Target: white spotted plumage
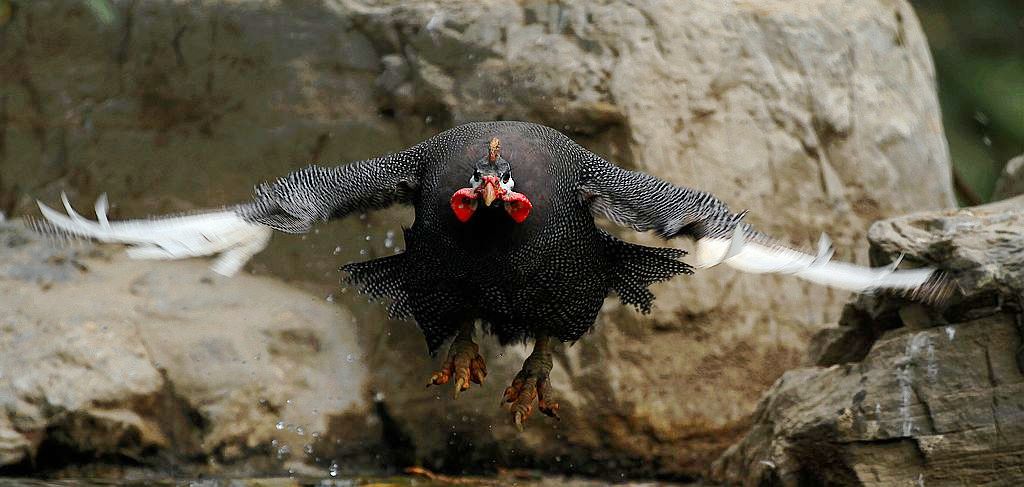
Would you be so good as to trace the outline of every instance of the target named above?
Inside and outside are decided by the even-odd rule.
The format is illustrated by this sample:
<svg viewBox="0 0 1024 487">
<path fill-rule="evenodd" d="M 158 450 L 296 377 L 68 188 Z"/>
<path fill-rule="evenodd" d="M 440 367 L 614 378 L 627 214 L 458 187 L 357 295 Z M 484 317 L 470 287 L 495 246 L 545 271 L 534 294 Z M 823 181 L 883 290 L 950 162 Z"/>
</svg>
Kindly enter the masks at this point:
<svg viewBox="0 0 1024 487">
<path fill-rule="evenodd" d="M 416 319 L 432 352 L 466 320 L 483 319 L 503 343 L 544 333 L 566 341 L 576 340 L 592 327 L 604 298 L 612 291 L 642 311 L 649 310 L 654 297 L 648 285 L 692 270 L 680 260 L 683 251 L 628 244 L 600 230 L 593 221 L 596 215 L 637 231 L 653 231 L 666 238 L 685 236 L 696 239 L 698 267 L 723 263 L 749 272 L 782 272 L 821 283 L 859 291 L 893 288 L 925 300 L 938 299 L 950 287 L 931 269 L 905 271 L 879 270 L 832 262 L 821 252 L 816 256 L 797 252 L 743 225 L 743 214 L 732 213 L 724 203 L 707 193 L 677 186 L 652 176 L 615 167 L 551 128 L 520 122 L 469 123 L 449 130 L 408 149 L 374 159 L 334 167 L 310 166 L 258 187 L 252 202 L 218 211 L 177 218 L 112 223 L 98 210 L 98 222 L 88 222 L 69 209 L 67 218 L 41 205 L 51 229 L 84 237 L 135 245 L 134 257 L 180 258 L 222 252 L 222 270 L 234 270 L 266 244 L 270 229 L 299 234 L 329 220 L 398 203 L 413 205 L 417 218 L 405 234 L 405 253 L 345 266 L 349 279 L 371 296 L 389 298 L 391 315 Z M 480 182 L 473 174 L 476 162 L 488 154 L 488 141 L 501 139 L 501 154 L 518 177 L 500 182 L 507 192 L 514 187 L 535 203 L 527 220 L 515 224 L 501 209 L 479 208 L 465 224 L 456 219 L 448 202 L 455 191 Z"/>
</svg>

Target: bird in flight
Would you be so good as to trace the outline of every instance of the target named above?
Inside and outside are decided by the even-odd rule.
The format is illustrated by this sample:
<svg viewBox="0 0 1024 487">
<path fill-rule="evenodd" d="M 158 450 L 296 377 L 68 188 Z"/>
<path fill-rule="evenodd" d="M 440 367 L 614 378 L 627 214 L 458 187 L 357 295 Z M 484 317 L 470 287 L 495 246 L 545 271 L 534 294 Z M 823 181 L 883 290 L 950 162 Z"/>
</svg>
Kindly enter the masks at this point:
<svg viewBox="0 0 1024 487">
<path fill-rule="evenodd" d="M 554 341 L 575 342 L 593 326 L 604 299 L 613 292 L 624 302 L 648 313 L 654 298 L 648 285 L 720 263 L 746 272 L 790 274 L 820 284 L 857 292 L 888 290 L 929 303 L 947 298 L 952 288 L 942 272 L 932 269 L 869 268 L 831 260 L 832 246 L 824 236 L 816 253 L 801 252 L 753 229 L 715 196 L 613 165 L 554 129 L 532 123 L 503 121 L 460 125 L 397 153 L 334 167 L 312 165 L 256 188 L 251 202 L 184 216 L 109 222 L 105 196 L 96 201 L 96 222 L 78 215 L 62 194 L 66 215 L 39 203 L 45 221 L 35 223 L 40 231 L 130 245 L 128 255 L 138 258 L 174 259 L 219 254 L 211 269 L 230 276 L 266 246 L 274 230 L 295 234 L 308 232 L 317 224 L 398 203 L 413 206 L 416 220 L 405 232 L 405 252 L 343 267 L 349 280 L 372 297 L 388 298 L 391 317 L 415 319 L 433 356 L 446 341 L 452 340 L 440 369 L 429 378 L 429 385 L 454 384 L 455 395 L 485 380 L 486 365 L 473 338 L 477 320 L 503 344 L 533 340 L 534 349 L 502 396 L 513 422 L 519 429 L 535 409 L 557 418 L 558 406 L 549 377 Z M 692 267 L 682 261 L 684 250 L 629 244 L 598 228 L 595 216 L 639 232 L 652 231 L 666 239 L 684 236 L 697 241 Z"/>
</svg>

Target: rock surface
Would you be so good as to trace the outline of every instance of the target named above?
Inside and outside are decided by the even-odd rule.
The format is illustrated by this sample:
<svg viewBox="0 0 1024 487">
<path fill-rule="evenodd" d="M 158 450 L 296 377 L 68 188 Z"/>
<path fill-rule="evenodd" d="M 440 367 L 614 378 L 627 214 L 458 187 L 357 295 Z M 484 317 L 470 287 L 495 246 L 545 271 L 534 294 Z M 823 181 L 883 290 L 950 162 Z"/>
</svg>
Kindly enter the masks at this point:
<svg viewBox="0 0 1024 487">
<path fill-rule="evenodd" d="M 519 118 L 552 125 L 622 165 L 716 193 L 737 209 L 751 208 L 750 222 L 775 235 L 806 244 L 824 230 L 838 243 L 840 258 L 866 261 L 861 242 L 869 222 L 886 215 L 953 205 L 949 168 L 928 49 L 913 12 L 906 1 L 835 2 L 827 0 L 666 3 L 465 1 L 437 3 L 326 1 L 115 2 L 115 22 L 101 25 L 79 2 L 25 1 L 2 30 L 0 82 L 3 86 L 0 203 L 13 214 L 33 213 L 32 198 L 54 201 L 63 188 L 80 203 L 108 191 L 116 218 L 219 205 L 247 198 L 251 185 L 313 161 L 346 161 L 394 150 L 464 120 Z M 526 350 L 484 344 L 492 374 L 484 388 L 452 402 L 448 392 L 421 388 L 434 365 L 413 325 L 384 322 L 381 310 L 343 292 L 337 296 L 361 322 L 360 342 L 370 367 L 369 389 L 379 392 L 411 458 L 435 469 L 484 468 L 493 464 L 537 465 L 559 470 L 667 476 L 695 475 L 745 428 L 759 394 L 785 370 L 797 364 L 818 323 L 834 321 L 846 296 L 784 278 L 746 276 L 719 269 L 659 286 L 655 313 L 642 317 L 610 301 L 595 332 L 559 354 L 553 378 L 565 411 L 561 424 L 536 418 L 524 436 L 515 434 L 496 405 L 502 388 L 519 367 Z M 409 213 L 390 211 L 333 225 L 305 238 L 279 236 L 251 269 L 309 283 L 323 296 L 335 291 L 338 264 L 392 253 Z M 653 237 L 628 235 L 628 239 L 653 244 Z"/>
<path fill-rule="evenodd" d="M 356 340 L 353 318 L 341 308 L 267 278 L 244 276 L 229 280 L 215 277 L 200 261 L 176 264 L 130 261 L 119 252 L 87 246 L 59 249 L 38 241 L 27 230 L 9 223 L 0 225 L 0 364 L 0 466 L 59 468 L 66 462 L 126 460 L 163 465 L 178 463 L 236 463 L 252 460 L 254 469 L 271 469 L 291 461 L 315 463 L 303 448 L 326 434 L 371 448 L 380 437 L 367 394 L 368 373 Z M 339 432 L 330 428 L 346 421 L 355 426 Z"/>
<path fill-rule="evenodd" d="M 716 462 L 712 476 L 729 483 L 747 485 L 1019 485 L 1024 482 L 1024 292 L 1024 196 L 995 204 L 949 212 L 918 214 L 880 222 L 870 230 L 874 253 L 884 262 L 905 251 L 909 259 L 938 262 L 951 271 L 965 293 L 941 309 L 927 309 L 892 298 L 869 298 L 850 305 L 837 331 L 828 332 L 821 349 L 846 349 L 847 355 L 823 353 L 816 357 L 819 366 L 789 371 L 763 396 L 750 433 Z M 851 336 L 869 337 L 851 341 Z"/>
</svg>

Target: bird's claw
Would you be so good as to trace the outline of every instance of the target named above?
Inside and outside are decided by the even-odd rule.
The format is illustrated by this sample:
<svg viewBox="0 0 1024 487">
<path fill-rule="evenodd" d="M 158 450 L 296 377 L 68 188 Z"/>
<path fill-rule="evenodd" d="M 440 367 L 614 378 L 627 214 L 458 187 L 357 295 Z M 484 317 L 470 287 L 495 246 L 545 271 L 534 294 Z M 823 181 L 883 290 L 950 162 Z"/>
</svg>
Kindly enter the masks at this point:
<svg viewBox="0 0 1024 487">
<path fill-rule="evenodd" d="M 458 397 L 460 393 L 468 389 L 471 383 L 482 384 L 487 372 L 485 362 L 480 354 L 478 345 L 470 340 L 456 340 L 451 346 L 447 357 L 440 370 L 434 373 L 428 381 L 427 386 L 448 384 L 454 377 L 454 397 Z"/>
<path fill-rule="evenodd" d="M 558 411 L 559 407 L 557 401 L 553 400 L 553 392 L 547 375 L 537 376 L 525 369 L 516 376 L 512 383 L 504 392 L 502 403 L 508 406 L 511 414 L 512 423 L 522 432 L 526 420 L 532 415 L 534 408 L 534 400 L 537 400 L 537 407 L 544 415 L 559 419 Z"/>
</svg>

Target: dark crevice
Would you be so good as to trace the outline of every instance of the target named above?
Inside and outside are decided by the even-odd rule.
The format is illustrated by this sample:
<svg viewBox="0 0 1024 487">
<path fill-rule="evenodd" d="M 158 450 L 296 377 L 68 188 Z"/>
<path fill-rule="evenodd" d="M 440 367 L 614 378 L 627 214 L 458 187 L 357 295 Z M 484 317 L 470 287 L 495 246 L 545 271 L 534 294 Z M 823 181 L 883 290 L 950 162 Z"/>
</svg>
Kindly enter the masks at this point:
<svg viewBox="0 0 1024 487">
<path fill-rule="evenodd" d="M 0 162 L 6 158 L 8 115 L 8 94 L 0 95 Z M 0 191 L 2 191 L 2 186 L 0 186 Z"/>
<path fill-rule="evenodd" d="M 187 26 L 180 26 L 178 29 L 172 39 L 171 44 L 175 57 L 177 66 L 187 71 L 187 65 L 181 47 L 181 40 L 187 30 Z"/>
<path fill-rule="evenodd" d="M 416 448 L 411 436 L 394 418 L 390 413 L 387 404 L 383 401 L 374 401 L 374 411 L 381 423 L 381 436 L 386 452 L 385 457 L 381 459 L 385 464 L 400 470 L 416 464 Z"/>
<path fill-rule="evenodd" d="M 325 132 L 318 135 L 310 151 L 310 162 L 315 163 L 321 162 L 322 154 L 330 140 L 330 134 Z"/>
<path fill-rule="evenodd" d="M 893 40 L 896 45 L 901 47 L 905 45 L 906 34 L 905 31 L 905 24 L 902 12 L 901 13 L 898 9 L 895 13 L 896 29 L 896 38 Z"/>
<path fill-rule="evenodd" d="M 123 66 L 128 61 L 132 38 L 132 30 L 134 22 L 134 12 L 137 1 L 133 0 L 126 6 L 123 17 L 124 18 L 121 37 L 115 55 L 115 61 L 119 66 Z"/>
</svg>

